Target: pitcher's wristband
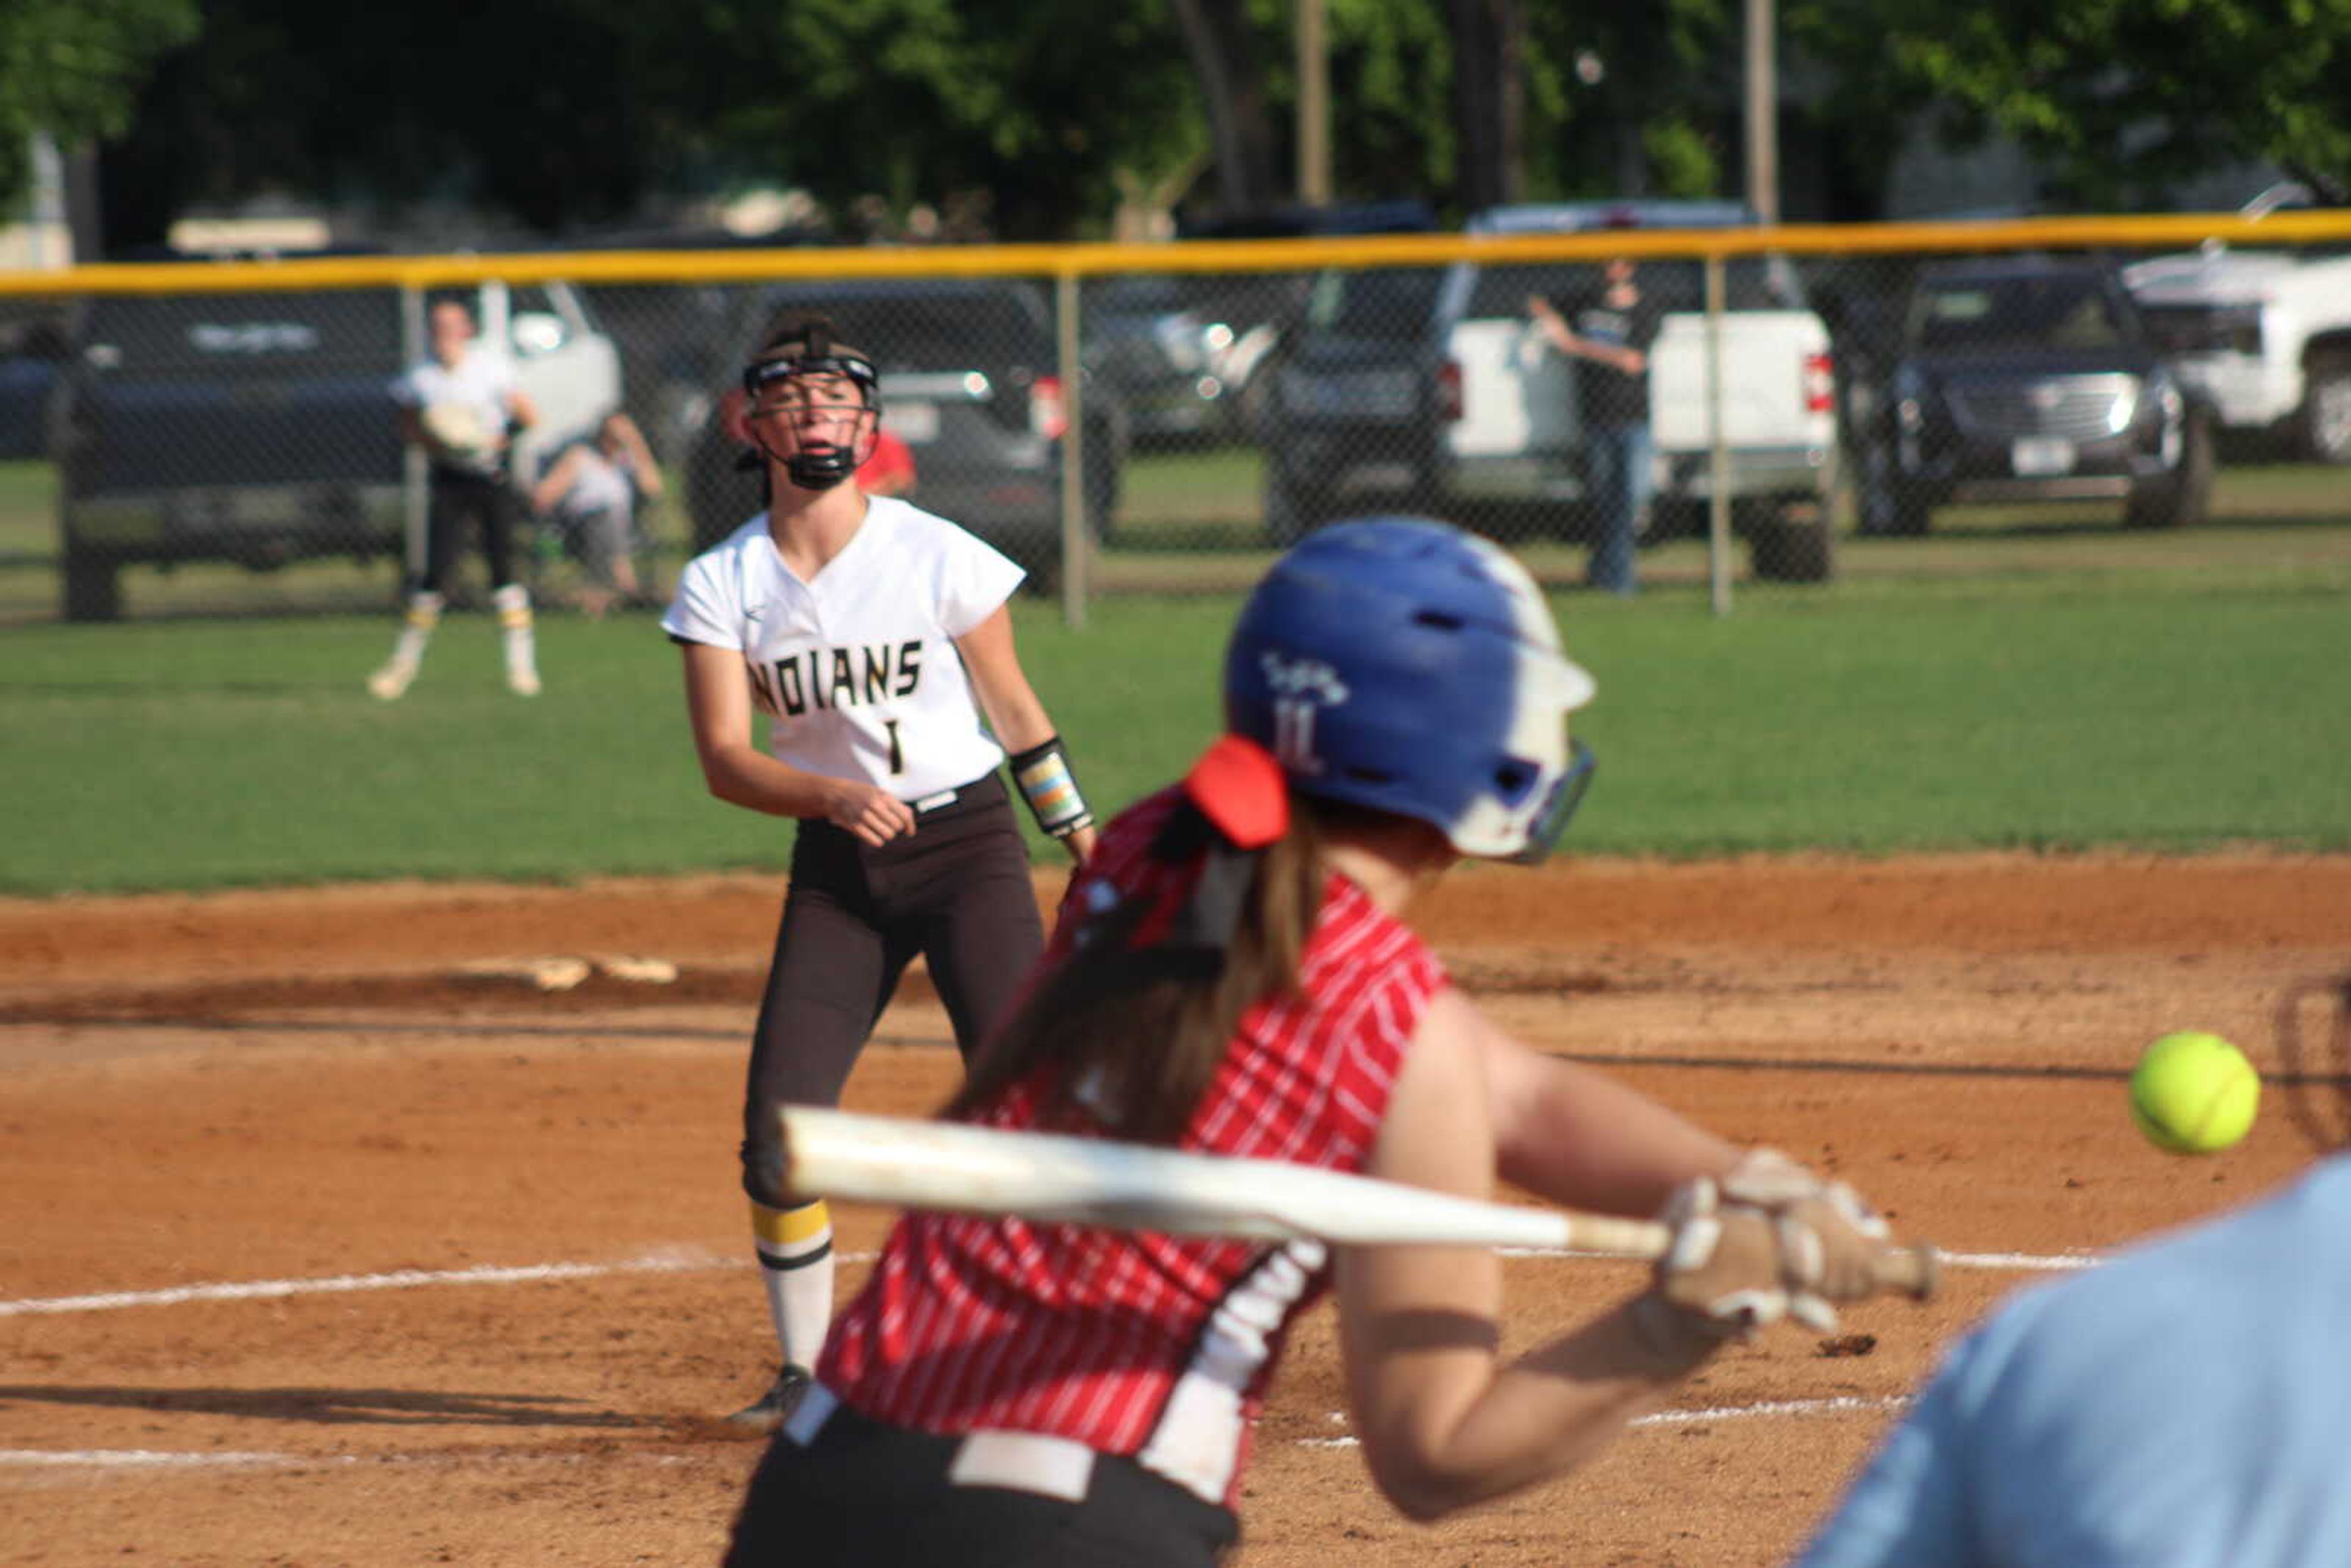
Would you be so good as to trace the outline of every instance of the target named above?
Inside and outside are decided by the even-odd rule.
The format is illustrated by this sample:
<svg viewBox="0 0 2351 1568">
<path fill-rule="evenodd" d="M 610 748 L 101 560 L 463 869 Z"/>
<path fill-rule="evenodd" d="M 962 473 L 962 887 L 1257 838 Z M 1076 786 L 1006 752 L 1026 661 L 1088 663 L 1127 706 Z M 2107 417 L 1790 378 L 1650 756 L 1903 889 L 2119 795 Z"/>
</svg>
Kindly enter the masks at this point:
<svg viewBox="0 0 2351 1568">
<path fill-rule="evenodd" d="M 1093 818 L 1077 785 L 1059 736 L 1010 757 L 1012 774 L 1040 831 L 1059 840 L 1092 824 Z"/>
</svg>

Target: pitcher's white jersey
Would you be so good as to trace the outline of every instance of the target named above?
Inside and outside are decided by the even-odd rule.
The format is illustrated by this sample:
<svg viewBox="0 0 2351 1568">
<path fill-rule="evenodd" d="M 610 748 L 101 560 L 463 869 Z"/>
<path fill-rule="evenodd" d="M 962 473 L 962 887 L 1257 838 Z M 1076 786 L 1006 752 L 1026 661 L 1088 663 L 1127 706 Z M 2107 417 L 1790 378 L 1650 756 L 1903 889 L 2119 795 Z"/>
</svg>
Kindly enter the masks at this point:
<svg viewBox="0 0 2351 1568">
<path fill-rule="evenodd" d="M 662 627 L 676 640 L 738 651 L 745 660 L 756 702 L 770 717 L 768 748 L 779 760 L 810 773 L 868 781 L 911 803 L 958 788 L 998 768 L 1005 753 L 987 734 L 953 640 L 973 630 L 1007 601 L 1025 575 L 1022 569 L 955 523 L 893 497 L 867 497 L 868 514 L 850 543 L 807 583 L 783 564 L 763 512 L 686 566 Z"/>
</svg>

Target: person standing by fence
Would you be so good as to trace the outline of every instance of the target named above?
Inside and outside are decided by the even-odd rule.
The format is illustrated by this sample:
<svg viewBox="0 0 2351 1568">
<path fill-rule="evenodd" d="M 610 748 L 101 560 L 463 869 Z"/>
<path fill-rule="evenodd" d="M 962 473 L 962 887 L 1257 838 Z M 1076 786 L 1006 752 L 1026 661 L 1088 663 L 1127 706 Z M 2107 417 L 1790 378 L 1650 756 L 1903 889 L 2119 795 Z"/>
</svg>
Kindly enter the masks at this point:
<svg viewBox="0 0 2351 1568">
<path fill-rule="evenodd" d="M 1587 576 L 1593 587 L 1622 596 L 1636 591 L 1635 557 L 1642 517 L 1654 491 L 1654 443 L 1649 413 L 1649 352 L 1659 329 L 1659 311 L 1643 292 L 1635 265 L 1628 257 L 1606 261 L 1599 285 L 1570 298 L 1563 309 L 1541 295 L 1530 296 L 1526 306 L 1534 322 L 1556 349 L 1577 361 L 1578 404 L 1598 516 Z"/>
</svg>

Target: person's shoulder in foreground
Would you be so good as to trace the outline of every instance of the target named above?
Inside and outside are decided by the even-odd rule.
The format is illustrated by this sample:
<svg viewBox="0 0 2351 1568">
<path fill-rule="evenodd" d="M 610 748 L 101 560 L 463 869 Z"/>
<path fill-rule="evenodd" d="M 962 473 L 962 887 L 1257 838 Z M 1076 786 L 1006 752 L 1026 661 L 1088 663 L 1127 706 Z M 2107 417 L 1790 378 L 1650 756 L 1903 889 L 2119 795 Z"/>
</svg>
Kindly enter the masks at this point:
<svg viewBox="0 0 2351 1568">
<path fill-rule="evenodd" d="M 2293 1186 L 2253 1206 L 2140 1246 L 2084 1274 L 2020 1291 L 1957 1346 L 1802 1553 L 1798 1568 L 2270 1568 L 2351 1562 L 2351 1487 L 2343 1466 L 2351 1448 L 2351 1357 L 2343 1354 L 2343 1308 L 2351 1299 L 2351 1155 L 2335 1155 Z"/>
</svg>

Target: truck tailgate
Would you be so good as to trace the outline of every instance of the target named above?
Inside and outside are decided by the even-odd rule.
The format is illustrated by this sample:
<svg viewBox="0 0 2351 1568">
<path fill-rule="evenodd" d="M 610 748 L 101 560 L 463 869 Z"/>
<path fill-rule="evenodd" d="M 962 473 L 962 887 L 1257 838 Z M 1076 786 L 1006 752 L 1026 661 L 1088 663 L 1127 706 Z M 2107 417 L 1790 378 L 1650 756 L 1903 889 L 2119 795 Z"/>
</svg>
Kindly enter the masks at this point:
<svg viewBox="0 0 2351 1568">
<path fill-rule="evenodd" d="M 1458 374 L 1461 417 L 1447 427 L 1447 442 L 1457 457 L 1572 452 L 1577 437 L 1573 373 L 1569 361 L 1550 349 L 1531 321 L 1481 318 L 1464 321 L 1453 328 L 1448 343 L 1449 359 Z"/>
<path fill-rule="evenodd" d="M 1722 417 L 1726 444 L 1736 449 L 1780 449 L 1824 446 L 1834 440 L 1834 410 L 1807 406 L 1817 378 L 1807 371 L 1807 359 L 1829 353 L 1827 332 L 1817 316 L 1802 311 L 1739 311 L 1721 317 Z M 1675 314 L 1665 317 L 1651 353 L 1651 413 L 1654 439 L 1661 453 L 1701 451 L 1709 447 L 1707 318 L 1698 314 Z"/>
</svg>

